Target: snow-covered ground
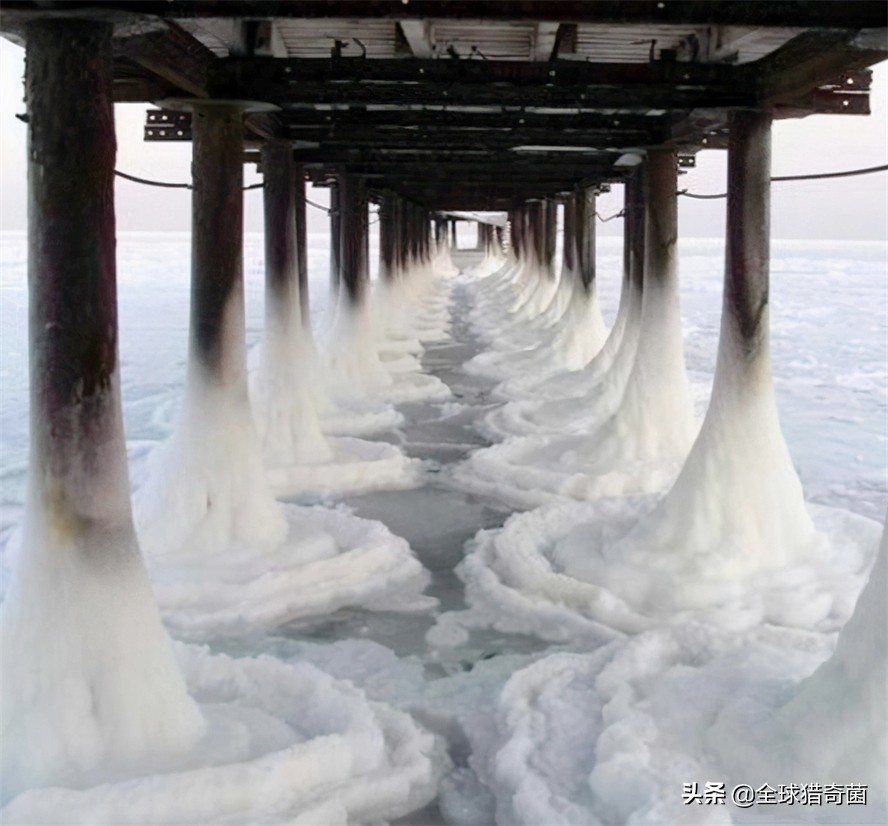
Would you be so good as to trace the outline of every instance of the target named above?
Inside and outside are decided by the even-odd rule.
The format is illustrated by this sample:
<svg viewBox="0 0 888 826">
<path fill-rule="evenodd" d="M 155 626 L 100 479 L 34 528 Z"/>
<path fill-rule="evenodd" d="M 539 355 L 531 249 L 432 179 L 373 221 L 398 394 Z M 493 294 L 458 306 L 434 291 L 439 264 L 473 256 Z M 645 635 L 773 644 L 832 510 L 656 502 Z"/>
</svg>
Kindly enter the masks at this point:
<svg viewBox="0 0 888 826">
<path fill-rule="evenodd" d="M 762 576 L 738 592 L 689 584 L 679 597 L 651 576 L 643 588 L 621 587 L 626 562 L 584 552 L 602 541 L 594 522 L 614 531 L 652 509 L 659 494 L 588 502 L 556 496 L 546 508 L 507 518 L 516 505 L 513 478 L 494 479 L 481 490 L 454 482 L 453 469 L 488 443 L 489 423 L 506 402 L 495 382 L 535 372 L 559 381 L 526 346 L 542 329 L 512 327 L 509 337 L 520 345 L 511 377 L 499 348 L 494 377 L 461 369 L 497 341 L 479 338 L 479 315 L 469 313 L 474 281 L 441 279 L 385 304 L 390 335 L 372 367 L 386 372 L 370 402 L 334 386 L 312 405 L 337 407 L 323 431 L 333 452 L 316 451 L 304 465 L 268 471 L 270 490 L 289 503 L 279 507 L 282 535 L 260 551 L 244 540 L 219 547 L 190 533 L 182 553 L 152 553 L 151 535 L 143 536 L 153 588 L 170 634 L 181 677 L 204 722 L 188 753 L 134 776 L 130 767 L 96 787 L 88 774 L 58 788 L 21 793 L 2 813 L 7 822 L 124 822 L 140 811 L 140 822 L 243 822 L 352 823 L 575 824 L 760 822 L 767 811 L 786 820 L 884 822 L 874 761 L 884 760 L 884 639 L 849 636 L 827 671 L 803 682 L 828 657 L 865 581 L 888 500 L 888 244 L 774 241 L 772 256 L 771 320 L 774 383 L 782 430 L 818 527 L 828 531 L 832 556 L 811 567 Z M 137 488 L 151 475 L 154 450 L 174 433 L 187 369 L 189 236 L 122 234 L 118 244 L 123 403 L 132 481 Z M 22 515 L 27 447 L 27 305 L 24 235 L 0 236 L 0 384 L 0 543 L 5 582 Z M 698 414 L 703 412 L 715 365 L 721 305 L 722 242 L 687 238 L 680 243 L 680 291 L 684 353 Z M 732 786 L 765 784 L 870 783 L 869 805 L 732 806 Z M 335 314 L 327 292 L 327 235 L 309 236 L 312 323 L 321 361 Z M 261 236 L 246 236 L 247 345 L 256 352 L 264 331 Z M 621 243 L 600 238 L 597 294 L 607 323 L 613 323 L 620 287 Z M 683 804 L 683 783 L 726 783 L 726 805 Z M 871 585 L 866 627 L 884 625 L 884 575 Z M 569 450 L 570 433 L 534 435 L 537 453 Z"/>
</svg>

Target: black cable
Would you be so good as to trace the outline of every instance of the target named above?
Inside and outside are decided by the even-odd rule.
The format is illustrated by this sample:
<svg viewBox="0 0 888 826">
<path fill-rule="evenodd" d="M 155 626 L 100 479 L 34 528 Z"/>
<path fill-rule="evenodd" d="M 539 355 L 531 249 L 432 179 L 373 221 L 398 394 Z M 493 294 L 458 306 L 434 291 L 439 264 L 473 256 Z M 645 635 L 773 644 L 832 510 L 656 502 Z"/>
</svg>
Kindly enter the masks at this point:
<svg viewBox="0 0 888 826">
<path fill-rule="evenodd" d="M 779 176 L 771 177 L 770 182 L 777 182 L 827 179 L 856 176 L 888 171 L 888 164 L 879 166 L 838 172 L 820 173 L 814 173 L 802 175 Z M 696 199 L 719 199 L 727 197 L 727 193 L 709 194 L 701 194 L 693 193 L 681 189 L 677 194 Z"/>
<path fill-rule="evenodd" d="M 154 181 L 141 178 L 116 170 L 115 171 L 115 175 L 130 181 L 158 187 L 193 189 L 192 185 L 187 183 L 177 183 Z"/>
<path fill-rule="evenodd" d="M 888 164 L 878 166 L 837 172 L 819 173 L 785 176 L 777 176 L 770 178 L 771 182 L 779 182 L 826 179 L 856 176 L 888 171 Z M 147 185 L 166 188 L 193 189 L 193 184 L 156 181 L 141 178 L 115 169 L 115 175 L 130 181 Z M 692 193 L 686 190 L 678 190 L 678 195 L 699 199 L 718 199 L 727 197 L 727 193 L 709 194 L 702 194 Z M 615 219 L 624 215 L 623 211 L 606 218 L 596 213 L 596 217 L 603 222 Z M 306 203 L 330 214 L 331 210 L 305 198 Z M 263 188 L 264 182 L 243 186 L 244 191 Z"/>
</svg>

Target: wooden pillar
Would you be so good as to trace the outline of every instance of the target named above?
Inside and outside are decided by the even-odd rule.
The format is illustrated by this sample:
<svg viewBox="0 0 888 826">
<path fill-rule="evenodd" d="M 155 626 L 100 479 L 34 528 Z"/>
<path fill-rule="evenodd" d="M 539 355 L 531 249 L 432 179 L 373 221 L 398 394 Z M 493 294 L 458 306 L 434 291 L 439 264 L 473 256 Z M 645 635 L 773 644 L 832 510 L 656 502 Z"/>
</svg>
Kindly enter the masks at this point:
<svg viewBox="0 0 888 826">
<path fill-rule="evenodd" d="M 293 196 L 295 211 L 296 254 L 297 276 L 299 287 L 299 296 L 302 324 L 310 330 L 310 292 L 308 280 L 307 228 L 305 185 L 304 169 L 302 165 L 293 164 Z"/>
<path fill-rule="evenodd" d="M 576 221 L 577 229 L 576 233 L 578 261 L 577 268 L 583 286 L 587 292 L 593 290 L 596 274 L 596 194 L 594 188 L 586 187 L 581 189 L 575 194 L 576 204 Z"/>
<path fill-rule="evenodd" d="M 288 144 L 268 141 L 262 147 L 265 259 L 265 311 L 266 329 L 282 334 L 295 321 L 293 314 L 301 304 L 301 282 L 298 266 L 295 173 L 291 150 Z"/>
<path fill-rule="evenodd" d="M 118 328 L 115 250 L 114 171 L 116 149 L 112 99 L 111 24 L 74 20 L 54 20 L 28 24 L 26 74 L 28 112 L 28 257 L 30 377 L 30 506 L 52 515 L 47 529 L 66 545 L 79 546 L 104 572 L 139 557 L 132 521 L 118 374 Z"/>
<path fill-rule="evenodd" d="M 450 224 L 451 232 L 451 245 L 454 250 L 458 249 L 457 230 L 457 223 L 454 219 Z"/>
<path fill-rule="evenodd" d="M 578 240 L 577 236 L 578 228 L 578 195 L 573 193 L 564 202 L 563 244 L 562 263 L 562 277 L 566 277 L 570 273 L 576 273 L 577 269 Z"/>
<path fill-rule="evenodd" d="M 394 279 L 396 273 L 395 248 L 396 244 L 395 207 L 396 196 L 391 193 L 386 193 L 381 199 L 379 207 L 379 279 L 389 281 Z"/>
<path fill-rule="evenodd" d="M 626 185 L 625 223 L 624 227 L 627 238 L 626 248 L 629 257 L 628 266 L 626 270 L 631 286 L 639 292 L 643 289 L 644 281 L 645 241 L 645 217 L 646 207 L 644 191 L 644 169 L 638 169 Z"/>
<path fill-rule="evenodd" d="M 769 364 L 769 276 L 771 121 L 770 114 L 763 112 L 732 112 L 729 119 L 728 181 L 726 255 L 722 336 L 729 335 L 735 344 L 734 351 L 742 353 L 746 366 L 757 361 Z"/>
<path fill-rule="evenodd" d="M 402 197 L 397 196 L 395 202 L 395 225 L 393 235 L 393 252 L 397 274 L 402 275 L 406 272 L 407 266 L 407 251 L 406 247 L 407 241 L 406 202 Z"/>
<path fill-rule="evenodd" d="M 192 149 L 193 157 L 191 308 L 191 338 L 190 363 L 192 368 L 199 365 L 209 382 L 225 385 L 243 382 L 245 393 L 245 327 L 242 259 L 243 225 L 242 177 L 243 137 L 242 112 L 237 106 L 201 101 L 194 104 Z"/>
<path fill-rule="evenodd" d="M 329 200 L 330 234 L 330 268 L 329 273 L 331 294 L 335 297 L 339 292 L 341 281 L 341 217 L 339 182 L 335 180 L 329 187 L 330 196 Z"/>
<path fill-rule="evenodd" d="M 369 246 L 369 222 L 366 189 L 363 179 L 350 173 L 345 173 L 340 177 L 339 188 L 341 219 L 341 251 L 340 258 L 342 283 L 353 306 L 361 305 L 365 300 L 369 275 L 368 268 Z"/>
<path fill-rule="evenodd" d="M 545 269 L 550 278 L 555 278 L 554 261 L 557 244 L 557 202 L 551 199 L 545 199 L 542 204 L 543 214 L 543 261 Z"/>
<path fill-rule="evenodd" d="M 527 214 L 526 205 L 514 210 L 510 216 L 510 225 L 511 231 L 510 236 L 512 249 L 516 260 L 521 261 L 525 260 L 527 252 L 526 245 L 526 238 Z"/>
<path fill-rule="evenodd" d="M 651 150 L 647 156 L 645 183 L 645 248 L 644 253 L 646 285 L 670 282 L 677 277 L 677 162 L 674 152 L 670 150 Z"/>
</svg>

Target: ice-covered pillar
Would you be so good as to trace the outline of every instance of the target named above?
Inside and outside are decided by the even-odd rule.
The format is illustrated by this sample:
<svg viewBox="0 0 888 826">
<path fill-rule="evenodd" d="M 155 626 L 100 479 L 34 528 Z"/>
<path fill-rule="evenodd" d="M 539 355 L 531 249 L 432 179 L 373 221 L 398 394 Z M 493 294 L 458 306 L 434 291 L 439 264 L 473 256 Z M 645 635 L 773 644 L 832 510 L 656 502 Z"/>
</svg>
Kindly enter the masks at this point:
<svg viewBox="0 0 888 826">
<path fill-rule="evenodd" d="M 353 306 L 363 305 L 367 296 L 369 247 L 369 226 L 367 194 L 363 179 L 349 172 L 340 177 L 341 245 L 341 277 L 349 303 Z"/>
<path fill-rule="evenodd" d="M 329 192 L 330 244 L 330 262 L 329 273 L 331 293 L 335 299 L 339 292 L 341 281 L 341 224 L 340 191 L 338 180 L 330 183 Z"/>
<path fill-rule="evenodd" d="M 243 105 L 232 101 L 192 100 L 189 105 L 193 110 L 191 312 L 187 383 L 177 428 L 158 456 L 163 458 L 152 477 L 137 493 L 138 513 L 143 543 L 151 553 L 182 551 L 212 553 L 236 543 L 266 548 L 278 543 L 286 536 L 285 520 L 269 490 L 262 465 L 262 450 L 248 393 L 246 355 L 244 286 L 242 260 L 243 238 L 242 164 L 243 160 Z M 293 237 L 292 177 L 284 174 L 276 184 L 284 189 L 283 222 L 272 231 L 276 235 Z M 299 319 L 298 297 L 290 316 Z M 285 252 L 289 266 L 294 254 L 292 247 Z M 294 291 L 298 289 L 295 275 L 290 271 Z"/>
<path fill-rule="evenodd" d="M 673 488 L 646 522 L 645 532 L 674 553 L 686 555 L 699 575 L 713 574 L 723 580 L 742 579 L 753 573 L 806 558 L 817 559 L 820 551 L 812 522 L 780 428 L 770 371 L 768 317 L 770 165 L 770 115 L 762 111 L 732 112 L 729 121 L 727 233 L 722 317 L 713 389 L 703 426 Z"/>
<path fill-rule="evenodd" d="M 292 325 L 299 325 L 300 319 L 294 317 L 301 306 L 302 285 L 298 265 L 298 246 L 296 216 L 298 189 L 295 185 L 295 171 L 291 150 L 288 144 L 268 141 L 262 148 L 265 262 L 265 313 L 266 335 L 284 337 Z"/>
<path fill-rule="evenodd" d="M 308 278 L 307 232 L 306 197 L 304 169 L 302 164 L 293 164 L 293 191 L 296 247 L 296 263 L 302 325 L 306 330 L 311 331 L 310 308 L 310 292 Z"/>
<path fill-rule="evenodd" d="M 649 152 L 644 168 L 643 187 L 645 207 L 643 285 L 640 314 L 637 321 L 629 317 L 625 324 L 638 325 L 636 352 L 630 375 L 614 421 L 619 434 L 622 457 L 651 462 L 661 467 L 672 466 L 683 460 L 692 444 L 694 428 L 692 405 L 684 361 L 679 296 L 677 242 L 677 158 L 671 150 L 654 150 Z M 640 484 L 650 484 L 658 475 L 652 470 Z"/>
<path fill-rule="evenodd" d="M 725 502 L 719 553 L 735 557 L 738 566 L 752 568 L 779 564 L 807 553 L 814 534 L 800 484 L 780 429 L 771 375 L 769 324 L 769 277 L 771 118 L 767 112 L 748 111 L 731 113 L 729 121 L 728 184 L 725 272 L 721 329 L 711 401 L 701 433 L 676 488 L 686 491 L 686 502 L 692 495 L 701 497 L 699 519 L 703 521 L 705 489 L 743 491 L 743 507 Z M 754 468 L 748 461 L 748 456 L 756 456 Z"/>
<path fill-rule="evenodd" d="M 26 95 L 28 111 L 28 247 L 30 406 L 29 482 L 22 535 L 0 615 L 4 673 L 0 689 L 0 763 L 6 800 L 29 786 L 92 785 L 147 758 L 154 760 L 190 746 L 204 724 L 179 675 L 151 591 L 135 533 L 131 508 L 120 392 L 115 246 L 114 173 L 116 146 L 113 117 L 111 23 L 45 18 L 26 25 Z"/>
</svg>

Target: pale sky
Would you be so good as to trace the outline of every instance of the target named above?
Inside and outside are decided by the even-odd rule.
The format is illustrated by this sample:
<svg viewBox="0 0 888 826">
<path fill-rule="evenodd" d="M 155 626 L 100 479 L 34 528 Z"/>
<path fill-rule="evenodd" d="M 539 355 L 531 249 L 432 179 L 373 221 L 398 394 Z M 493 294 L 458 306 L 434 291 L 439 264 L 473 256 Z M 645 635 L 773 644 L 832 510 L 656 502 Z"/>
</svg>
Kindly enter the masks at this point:
<svg viewBox="0 0 888 826">
<path fill-rule="evenodd" d="M 872 116 L 817 116 L 775 123 L 773 138 L 773 172 L 774 176 L 832 171 L 888 164 L 888 62 L 875 67 L 871 104 Z M 888 240 L 888 172 L 871 175 L 828 181 L 778 183 L 773 186 L 772 233 L 774 238 Z M 14 116 L 24 111 L 21 77 L 24 71 L 23 49 L 0 38 L 0 230 L 23 230 L 26 225 L 26 125 Z M 117 169 L 147 178 L 181 182 L 190 180 L 190 144 L 145 143 L 141 138 L 146 105 L 125 104 L 115 106 L 118 141 Z M 118 180 L 115 192 L 118 230 L 190 230 L 190 193 L 186 191 L 154 188 Z M 680 201 L 680 232 L 690 237 L 718 237 L 724 233 L 724 201 L 693 201 L 684 197 Z M 704 151 L 697 155 L 697 168 L 681 177 L 680 186 L 699 193 L 725 192 L 726 151 Z M 245 229 L 262 230 L 261 190 L 245 193 Z M 599 199 L 599 212 L 608 215 L 621 209 L 621 187 L 614 194 Z M 326 225 L 326 214 L 309 206 L 309 229 L 322 230 Z M 602 235 L 621 231 L 618 222 L 598 225 Z M 261 180 L 249 165 L 244 169 L 247 184 Z M 309 191 L 309 198 L 326 204 L 325 190 Z"/>
</svg>

